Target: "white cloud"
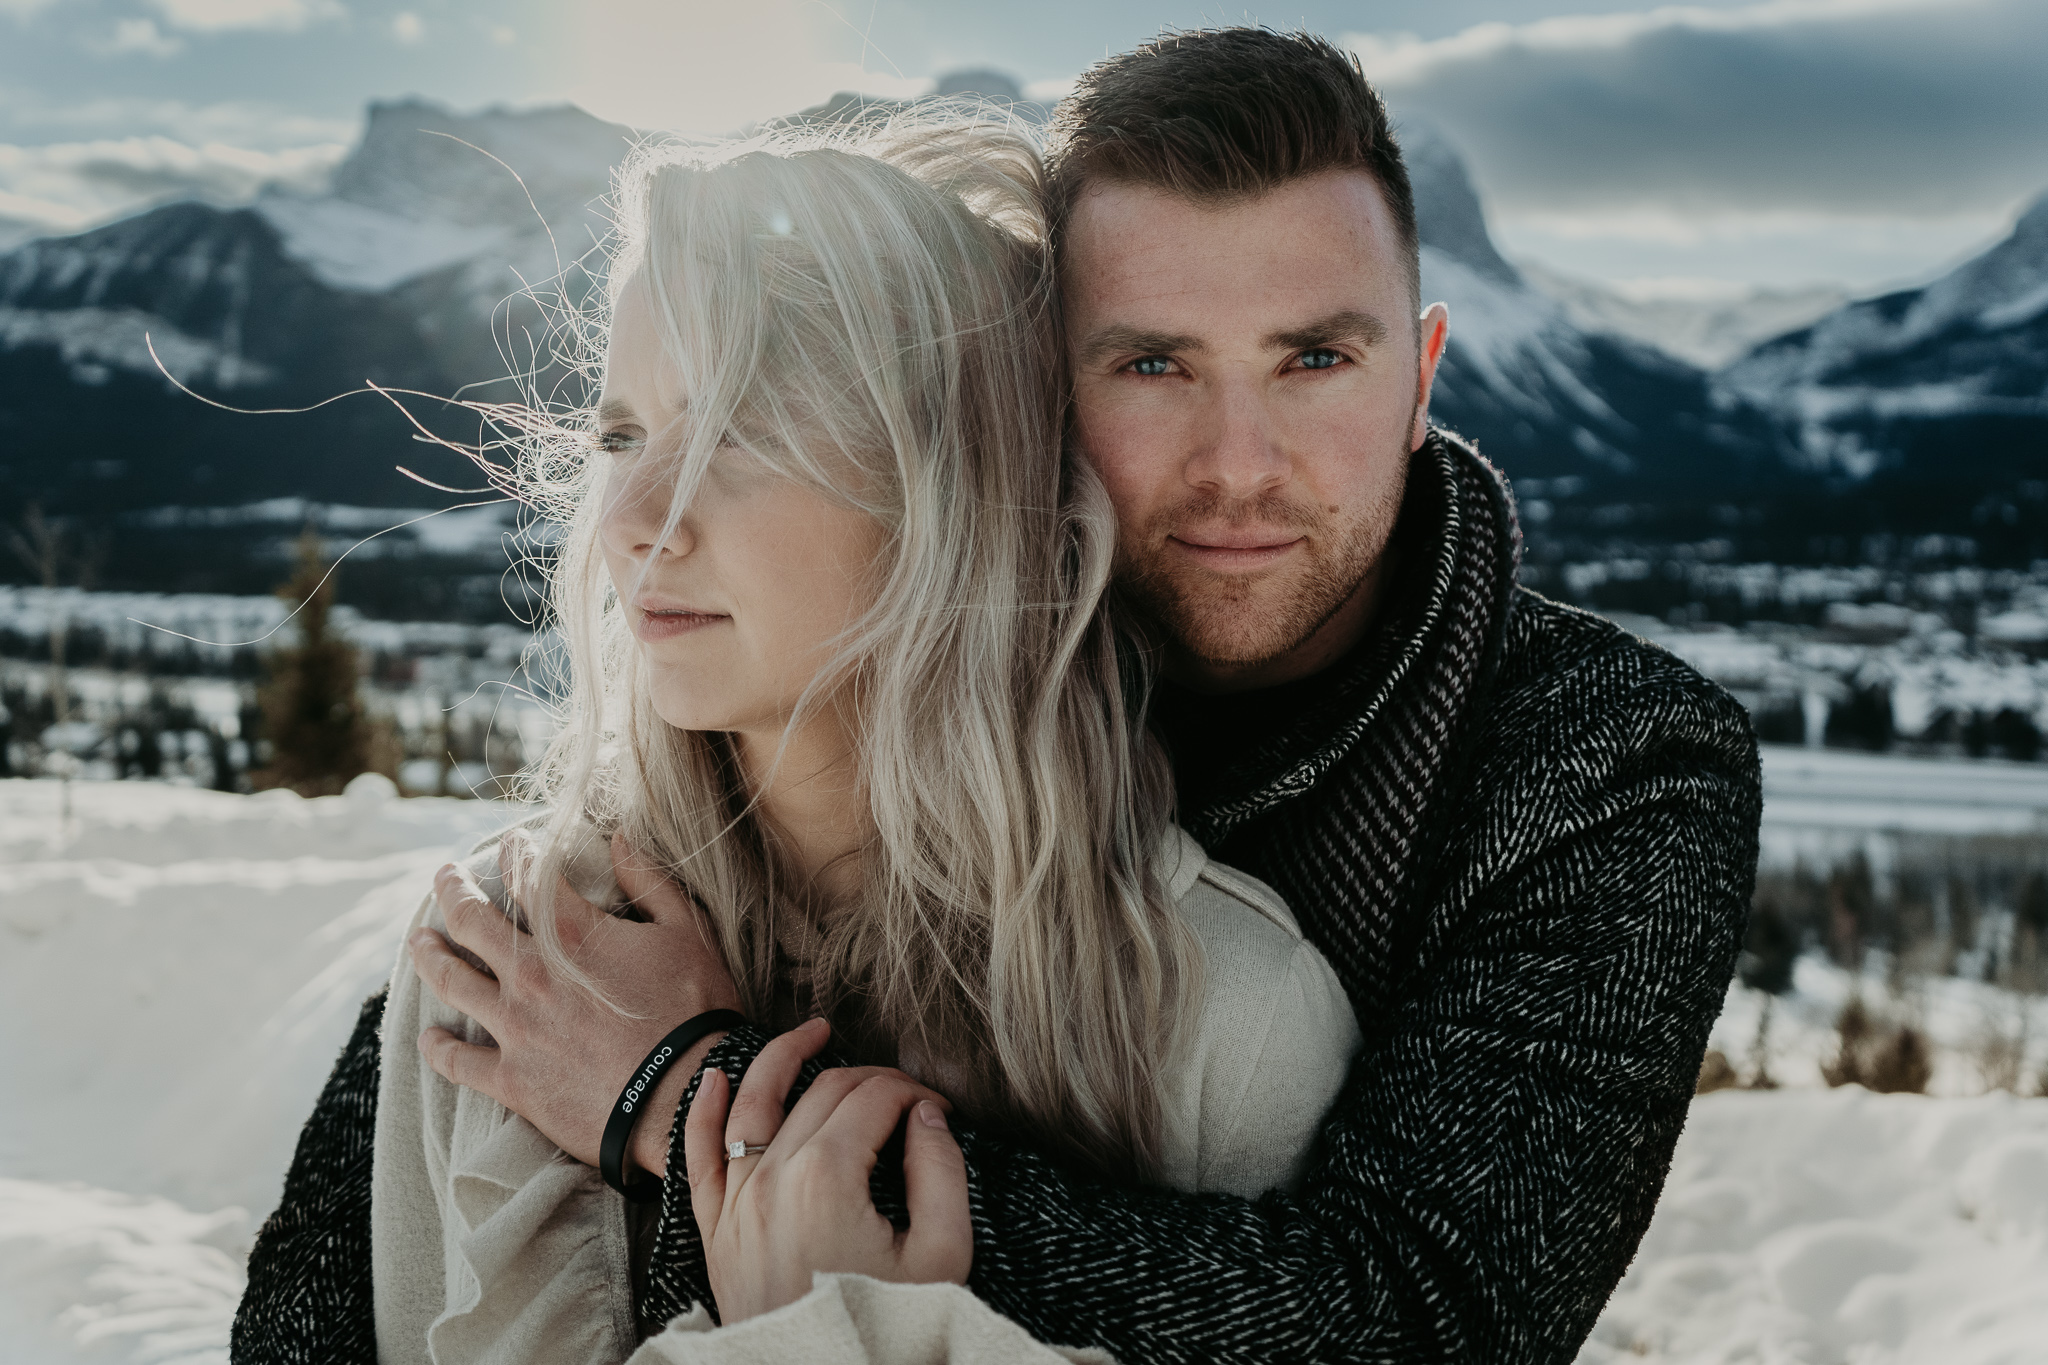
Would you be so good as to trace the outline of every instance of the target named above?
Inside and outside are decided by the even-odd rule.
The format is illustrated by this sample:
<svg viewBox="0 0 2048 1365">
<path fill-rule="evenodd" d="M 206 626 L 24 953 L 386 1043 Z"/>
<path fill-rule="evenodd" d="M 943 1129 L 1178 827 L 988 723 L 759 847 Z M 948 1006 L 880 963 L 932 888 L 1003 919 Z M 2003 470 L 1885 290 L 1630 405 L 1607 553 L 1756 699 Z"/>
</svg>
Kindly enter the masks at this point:
<svg viewBox="0 0 2048 1365">
<path fill-rule="evenodd" d="M 46 233 L 71 232 L 169 200 L 194 199 L 223 204 L 245 202 L 270 185 L 308 190 L 320 188 L 347 149 L 336 143 L 265 152 L 219 143 L 191 145 L 164 137 L 134 137 L 28 147 L 0 143 L 0 214 Z"/>
<path fill-rule="evenodd" d="M 0 0 L 0 13 L 24 21 L 53 4 L 55 0 Z"/>
<path fill-rule="evenodd" d="M 0 189 L 0 218 L 33 226 L 38 234 L 74 232 L 90 224 L 91 215 L 72 205 Z"/>
<path fill-rule="evenodd" d="M 423 40 L 425 31 L 423 23 L 419 15 L 409 11 L 398 13 L 393 19 L 391 27 L 394 38 L 403 44 L 416 44 Z"/>
<path fill-rule="evenodd" d="M 1421 79 L 1446 66 L 1493 59 L 1512 53 L 1619 51 L 1638 40 L 1675 28 L 1699 32 L 1740 33 L 1816 24 L 1849 23 L 1881 15 L 1918 12 L 1924 14 L 1970 6 L 1976 0 L 1768 0 L 1756 5 L 1720 9 L 1697 6 L 1664 6 L 1641 12 L 1555 16 L 1518 24 L 1491 22 L 1479 24 L 1446 38 L 1424 41 L 1412 33 L 1344 35 L 1343 44 L 1356 52 L 1368 76 L 1377 84 L 1397 85 Z"/>
<path fill-rule="evenodd" d="M 190 145 L 216 143 L 262 151 L 282 151 L 310 146 L 339 144 L 353 140 L 360 133 L 360 121 L 302 114 L 265 102 L 228 101 L 197 105 L 178 100 L 117 96 L 83 97 L 58 103 L 31 92 L 0 85 L 0 126 L 21 143 L 98 142 L 122 137 L 158 135 Z"/>
<path fill-rule="evenodd" d="M 155 6 L 172 26 L 194 32 L 210 32 L 245 29 L 296 31 L 316 22 L 343 17 L 347 12 L 337 0 L 153 0 Z"/>
<path fill-rule="evenodd" d="M 1611 281 L 1635 278 L 1688 277 L 1695 281 L 1782 287 L 1825 282 L 1861 292 L 1921 283 L 2006 235 L 2012 227 L 2011 214 L 1980 212 L 1924 217 L 1870 213 L 1769 210 L 1695 214 L 1644 206 L 1620 211 L 1563 212 L 1531 211 L 1496 216 L 1493 226 L 1500 247 L 1512 257 L 1532 258 L 1572 274 Z"/>
<path fill-rule="evenodd" d="M 792 0 L 757 0 L 744 6 L 712 0 L 589 0 L 578 10 L 577 45 L 565 54 L 566 80 L 559 93 L 598 116 L 645 128 L 721 133 L 815 104 L 842 90 L 900 98 L 927 92 L 931 80 L 824 58 L 821 34 L 838 19 L 823 6 Z"/>
<path fill-rule="evenodd" d="M 1021 90 L 1027 99 L 1051 105 L 1056 103 L 1072 92 L 1078 82 L 1078 77 L 1051 78 L 1027 82 Z"/>
<path fill-rule="evenodd" d="M 146 18 L 121 20 L 116 24 L 112 37 L 99 49 L 110 54 L 138 53 L 161 58 L 172 56 L 183 50 L 184 44 L 179 38 L 162 33 L 153 20 Z"/>
<path fill-rule="evenodd" d="M 503 25 L 496 25 L 491 27 L 489 31 L 492 41 L 500 45 L 508 46 L 517 42 L 518 34 L 513 28 Z"/>
<path fill-rule="evenodd" d="M 1772 0 L 1734 8 L 1668 7 L 1643 12 L 1481 25 L 1444 39 L 1357 35 L 1346 38 L 1400 117 L 1421 116 L 1441 126 L 1469 157 L 1491 207 L 1503 214 L 1620 212 L 1646 208 L 1687 215 L 1786 210 L 1927 217 L 2003 213 L 2048 185 L 2048 90 L 2040 55 L 2048 50 L 2048 7 L 2037 0 Z"/>
</svg>

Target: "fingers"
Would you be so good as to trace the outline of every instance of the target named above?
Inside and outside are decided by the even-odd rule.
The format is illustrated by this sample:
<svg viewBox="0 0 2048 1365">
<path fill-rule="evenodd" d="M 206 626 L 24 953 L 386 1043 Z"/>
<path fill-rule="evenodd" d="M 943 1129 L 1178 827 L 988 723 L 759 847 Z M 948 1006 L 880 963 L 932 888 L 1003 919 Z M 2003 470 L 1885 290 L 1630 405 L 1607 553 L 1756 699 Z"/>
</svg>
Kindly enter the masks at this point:
<svg viewBox="0 0 2048 1365">
<path fill-rule="evenodd" d="M 815 1080 L 789 1114 L 779 1136 L 793 1149 L 801 1145 L 822 1129 L 845 1098 L 870 1080 L 880 1078 L 892 1079 L 912 1088 L 913 1099 L 933 1102 L 944 1111 L 950 1111 L 950 1101 L 894 1068 L 872 1067 L 835 1067 L 824 1072 Z"/>
<path fill-rule="evenodd" d="M 447 926 L 448 937 L 480 958 L 501 978 L 507 975 L 513 962 L 520 931 L 489 901 L 475 881 L 463 870 L 451 864 L 441 868 L 434 879 L 434 893 Z"/>
<path fill-rule="evenodd" d="M 730 1083 L 721 1069 L 713 1067 L 706 1069 L 685 1120 L 685 1156 L 692 1209 L 702 1237 L 708 1245 L 716 1231 L 724 1205 L 725 1187 L 724 1135 L 730 1103 Z"/>
<path fill-rule="evenodd" d="M 416 972 L 422 981 L 442 1003 L 477 1020 L 490 1029 L 497 1013 L 500 985 L 459 956 L 440 932 L 423 927 L 413 931 L 408 940 Z"/>
<path fill-rule="evenodd" d="M 502 1104 L 508 1103 L 500 1085 L 502 1055 L 499 1049 L 468 1043 L 445 1028 L 433 1027 L 423 1032 L 418 1041 L 418 1047 L 430 1068 L 449 1081 L 482 1093 Z"/>
<path fill-rule="evenodd" d="M 911 1225 L 902 1238 L 903 1267 L 912 1282 L 965 1282 L 972 1265 L 973 1237 L 965 1164 L 962 1153 L 947 1124 L 944 1112 L 930 1101 L 919 1101 L 914 1107 L 906 1128 L 904 1159 L 905 1193 Z"/>
<path fill-rule="evenodd" d="M 596 924 L 610 919 L 601 909 L 584 899 L 563 875 L 557 875 L 550 899 L 544 903 L 535 886 L 540 864 L 539 851 L 524 831 L 515 831 L 500 842 L 498 856 L 502 880 L 515 901 L 525 908 L 529 916 L 544 906 L 552 918 L 560 941 L 572 952 L 580 942 L 583 934 Z M 531 918 L 522 921 L 507 917 L 517 930 L 530 926 Z"/>
<path fill-rule="evenodd" d="M 628 899 L 644 913 L 649 922 L 664 925 L 673 923 L 694 912 L 695 908 L 675 885 L 648 859 L 631 846 L 622 834 L 615 833 L 610 840 L 610 854 L 615 877 Z"/>
<path fill-rule="evenodd" d="M 932 1103 L 928 1089 L 900 1074 L 882 1074 L 865 1077 L 834 1108 L 810 1143 L 833 1153 L 835 1161 L 870 1171 L 884 1146 L 888 1143 L 906 1112 L 919 1105 Z"/>
<path fill-rule="evenodd" d="M 753 1060 L 743 1077 L 724 1130 L 724 1140 L 758 1144 L 772 1144 L 783 1124 L 787 1096 L 804 1063 L 821 1051 L 829 1039 L 830 1029 L 823 1019 L 815 1019 L 772 1040 Z M 756 1164 L 755 1158 L 742 1158 L 743 1166 L 738 1162 L 730 1163 L 738 1178 L 734 1185 L 745 1183 L 745 1171 Z"/>
</svg>

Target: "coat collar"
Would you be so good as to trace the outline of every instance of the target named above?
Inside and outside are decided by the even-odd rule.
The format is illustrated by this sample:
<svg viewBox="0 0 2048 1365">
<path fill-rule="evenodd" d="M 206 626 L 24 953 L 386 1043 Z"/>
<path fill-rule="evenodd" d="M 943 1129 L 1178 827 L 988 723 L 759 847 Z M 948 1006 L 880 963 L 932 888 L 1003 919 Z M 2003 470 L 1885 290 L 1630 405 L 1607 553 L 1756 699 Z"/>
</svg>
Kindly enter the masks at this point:
<svg viewBox="0 0 2048 1365">
<path fill-rule="evenodd" d="M 1459 436 L 1435 426 L 1413 458 L 1397 533 L 1404 559 L 1379 625 L 1339 663 L 1335 686 L 1291 728 L 1246 758 L 1225 780 L 1232 794 L 1182 817 L 1192 832 L 1212 848 L 1246 821 L 1311 789 L 1377 727 L 1444 733 L 1459 729 L 1490 677 L 1504 631 L 1519 562 L 1520 532 L 1505 477 Z M 1439 770 L 1447 753 L 1441 744 L 1423 746 L 1437 755 L 1426 767 Z"/>
</svg>

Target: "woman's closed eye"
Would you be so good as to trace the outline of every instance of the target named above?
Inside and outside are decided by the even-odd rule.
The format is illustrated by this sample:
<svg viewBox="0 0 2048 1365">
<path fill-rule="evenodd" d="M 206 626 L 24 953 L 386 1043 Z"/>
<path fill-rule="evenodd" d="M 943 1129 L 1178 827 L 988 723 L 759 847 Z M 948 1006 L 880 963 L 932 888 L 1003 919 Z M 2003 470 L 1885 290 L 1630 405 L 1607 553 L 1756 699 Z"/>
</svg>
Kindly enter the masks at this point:
<svg viewBox="0 0 2048 1365">
<path fill-rule="evenodd" d="M 621 426 L 599 430 L 592 438 L 592 444 L 599 452 L 610 455 L 633 454 L 643 448 L 646 442 L 645 433 L 639 427 Z"/>
</svg>

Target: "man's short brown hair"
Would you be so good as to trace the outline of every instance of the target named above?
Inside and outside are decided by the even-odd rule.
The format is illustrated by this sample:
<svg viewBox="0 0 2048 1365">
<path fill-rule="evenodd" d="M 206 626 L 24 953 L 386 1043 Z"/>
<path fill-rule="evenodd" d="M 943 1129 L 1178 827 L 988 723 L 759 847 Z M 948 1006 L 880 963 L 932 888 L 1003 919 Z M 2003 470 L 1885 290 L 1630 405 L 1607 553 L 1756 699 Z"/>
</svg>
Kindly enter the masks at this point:
<svg viewBox="0 0 2048 1365">
<path fill-rule="evenodd" d="M 1071 210 L 1088 183 L 1106 181 L 1154 187 L 1198 201 L 1254 197 L 1297 178 L 1334 170 L 1363 170 L 1375 179 L 1390 211 L 1409 271 L 1411 302 L 1419 309 L 1418 237 L 1411 184 L 1383 101 L 1366 81 L 1355 57 L 1315 35 L 1239 27 L 1168 34 L 1089 69 L 1055 113 L 1048 139 L 1048 206 L 1056 246 Z"/>
</svg>

